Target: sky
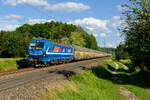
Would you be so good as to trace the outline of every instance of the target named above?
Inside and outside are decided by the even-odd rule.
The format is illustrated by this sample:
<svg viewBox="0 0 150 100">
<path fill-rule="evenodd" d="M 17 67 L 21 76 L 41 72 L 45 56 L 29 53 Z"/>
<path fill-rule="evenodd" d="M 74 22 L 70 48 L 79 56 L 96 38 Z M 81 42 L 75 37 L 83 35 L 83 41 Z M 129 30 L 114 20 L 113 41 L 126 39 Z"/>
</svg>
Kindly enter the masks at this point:
<svg viewBox="0 0 150 100">
<path fill-rule="evenodd" d="M 115 48 L 118 44 L 124 40 L 124 36 L 121 36 L 121 32 L 118 31 L 118 27 L 123 25 L 123 17 L 122 12 L 126 9 L 120 6 L 128 3 L 128 0 L 0 0 L 0 30 L 2 30 L 11 31 L 24 24 L 30 24 L 32 25 L 38 23 L 40 23 L 49 22 L 53 20 L 56 21 L 66 22 L 64 23 L 79 25 L 86 31 L 90 34 L 92 34 L 95 36 L 99 46 L 104 47 L 104 43 L 106 47 L 111 47 Z"/>
</svg>

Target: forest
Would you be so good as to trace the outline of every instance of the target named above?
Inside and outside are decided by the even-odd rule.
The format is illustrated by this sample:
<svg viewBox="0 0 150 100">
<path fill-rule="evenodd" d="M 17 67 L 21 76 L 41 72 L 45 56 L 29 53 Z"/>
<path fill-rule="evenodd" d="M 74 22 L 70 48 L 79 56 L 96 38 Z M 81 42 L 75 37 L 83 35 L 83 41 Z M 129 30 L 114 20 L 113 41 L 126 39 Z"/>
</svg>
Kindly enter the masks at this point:
<svg viewBox="0 0 150 100">
<path fill-rule="evenodd" d="M 35 39 L 40 39 L 42 38 L 47 39 L 54 42 L 68 44 L 72 44 L 88 48 L 97 50 L 101 50 L 100 49 L 97 44 L 96 38 L 91 34 L 89 34 L 83 30 L 80 26 L 76 26 L 76 25 L 59 22 L 51 21 L 52 22 L 48 22 L 39 24 L 29 25 L 31 24 L 25 24 L 19 27 L 14 31 L 0 31 L 0 57 L 6 58 L 7 57 L 26 57 L 27 55 L 27 51 L 30 40 Z"/>
</svg>

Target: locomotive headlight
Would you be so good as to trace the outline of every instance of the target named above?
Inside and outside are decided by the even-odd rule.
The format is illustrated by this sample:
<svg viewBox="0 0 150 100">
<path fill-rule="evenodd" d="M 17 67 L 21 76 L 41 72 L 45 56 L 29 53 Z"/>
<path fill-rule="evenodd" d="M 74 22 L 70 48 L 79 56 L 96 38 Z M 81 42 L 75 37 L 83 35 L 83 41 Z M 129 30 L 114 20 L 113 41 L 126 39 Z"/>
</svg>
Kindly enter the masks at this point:
<svg viewBox="0 0 150 100">
<path fill-rule="evenodd" d="M 45 57 L 46 55 L 44 52 L 43 56 Z"/>
</svg>

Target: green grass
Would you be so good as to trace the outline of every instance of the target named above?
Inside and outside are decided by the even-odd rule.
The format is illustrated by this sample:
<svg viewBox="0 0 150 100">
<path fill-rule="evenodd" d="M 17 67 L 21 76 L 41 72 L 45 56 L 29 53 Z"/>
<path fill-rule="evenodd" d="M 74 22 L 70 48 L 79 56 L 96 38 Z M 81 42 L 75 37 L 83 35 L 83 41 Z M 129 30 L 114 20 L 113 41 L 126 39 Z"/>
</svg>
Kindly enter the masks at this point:
<svg viewBox="0 0 150 100">
<path fill-rule="evenodd" d="M 125 59 L 127 60 L 120 60 L 120 64 L 121 63 L 125 65 L 130 69 L 128 70 L 132 69 L 132 64 L 130 59 Z"/>
<path fill-rule="evenodd" d="M 106 65 L 105 66 L 107 67 L 105 67 L 109 72 L 113 72 L 115 69 L 115 63 L 110 59 L 108 60 L 106 60 Z"/>
<path fill-rule="evenodd" d="M 76 90 L 72 90 L 68 89 L 63 91 L 63 92 L 58 93 L 58 97 L 64 100 L 119 100 L 123 99 L 120 95 L 116 85 L 115 86 L 112 82 L 105 80 L 101 80 L 97 78 L 93 75 L 91 75 L 91 72 L 86 72 L 86 73 L 78 75 L 72 78 L 71 80 L 76 83 Z"/>
<path fill-rule="evenodd" d="M 74 84 L 73 88 L 67 87 L 63 90 L 57 93 L 57 97 L 52 97 L 53 100 L 124 100 L 122 96 L 119 93 L 119 88 L 115 84 L 110 81 L 102 79 L 100 79 L 94 75 L 93 76 L 92 72 L 88 71 L 89 72 L 85 72 L 85 73 L 74 76 L 71 78 L 71 82 Z"/>
<path fill-rule="evenodd" d="M 27 66 L 26 61 L 25 63 L 24 58 L 0 58 L 0 72 L 5 71 L 13 70 L 17 69 Z M 21 67 L 21 66 L 22 66 L 23 67 Z"/>
<path fill-rule="evenodd" d="M 101 60 L 99 66 L 95 67 L 94 67 L 83 73 L 79 74 L 76 75 L 70 78 L 70 84 L 65 86 L 61 89 L 57 91 L 54 94 L 56 95 L 49 95 L 48 97 L 47 95 L 45 100 L 124 100 L 124 98 L 121 94 L 120 96 L 120 91 L 119 89 L 120 85 L 126 88 L 130 91 L 134 93 L 137 97 L 142 98 L 142 100 L 150 100 L 150 93 L 147 92 L 144 87 L 145 85 L 148 89 L 149 88 L 148 85 L 150 86 L 150 81 L 149 83 L 145 80 L 147 82 L 140 82 L 144 85 L 142 86 L 138 84 L 137 83 L 141 81 L 145 75 L 142 75 L 145 73 L 131 73 L 131 76 L 128 76 L 125 71 L 126 70 L 122 70 L 123 66 L 119 63 L 121 63 L 132 66 L 130 65 L 132 65 L 130 61 L 129 60 L 118 62 L 117 62 L 119 65 L 121 70 L 119 71 L 117 77 L 123 82 L 119 83 L 117 82 L 112 79 L 113 76 L 111 72 L 114 70 L 115 66 L 114 61 L 110 59 L 108 60 Z M 132 76 L 134 79 L 134 80 L 131 78 Z"/>
<path fill-rule="evenodd" d="M 70 78 L 71 86 L 71 87 L 67 85 L 65 88 L 60 91 L 57 92 L 55 96 L 50 96 L 46 99 L 51 100 L 124 100 L 124 97 L 120 95 L 119 89 L 118 85 L 110 81 L 112 77 L 112 76 L 109 71 L 106 71 L 104 67 L 105 65 L 105 67 L 107 66 L 105 61 L 100 61 L 100 66 L 96 67 L 94 67 L 83 73 L 79 74 L 76 75 Z M 99 78 L 102 77 L 104 78 Z M 102 66 L 103 64 L 104 66 Z"/>
</svg>

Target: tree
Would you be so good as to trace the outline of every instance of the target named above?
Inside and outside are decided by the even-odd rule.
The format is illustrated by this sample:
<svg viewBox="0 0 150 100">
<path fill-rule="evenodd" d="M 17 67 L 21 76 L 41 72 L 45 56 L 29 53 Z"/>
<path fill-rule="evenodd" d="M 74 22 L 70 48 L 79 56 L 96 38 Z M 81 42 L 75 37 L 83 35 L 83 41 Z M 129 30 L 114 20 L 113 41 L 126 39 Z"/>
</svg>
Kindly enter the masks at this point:
<svg viewBox="0 0 150 100">
<path fill-rule="evenodd" d="M 72 44 L 84 47 L 85 46 L 85 42 L 83 37 L 82 37 L 81 33 L 76 32 L 72 32 L 71 35 L 70 39 L 71 43 Z"/>
<path fill-rule="evenodd" d="M 0 55 L 1 57 L 3 53 L 7 48 L 6 44 L 8 43 L 8 39 L 10 32 L 2 31 L 0 33 Z"/>
<path fill-rule="evenodd" d="M 98 48 L 97 42 L 95 37 L 91 34 L 90 37 L 91 41 L 91 45 L 90 48 L 95 50 L 99 49 Z"/>
<path fill-rule="evenodd" d="M 126 38 L 125 39 L 125 44 L 128 52 L 131 57 L 132 63 L 133 61 L 134 66 L 140 66 L 138 67 L 143 68 L 145 66 L 150 69 L 150 35 L 150 2 L 147 0 L 129 0 L 131 4 L 132 5 L 124 5 L 122 6 L 128 8 L 128 10 L 123 13 L 126 17 L 125 23 L 126 21 L 126 26 L 120 30 L 123 32 L 121 33 L 125 34 Z"/>
<path fill-rule="evenodd" d="M 122 44 L 122 43 L 118 46 L 117 47 L 115 50 L 115 59 L 119 61 L 121 59 L 128 59 L 129 57 L 129 55 L 127 51 L 126 52 L 125 44 Z"/>
<path fill-rule="evenodd" d="M 98 50 L 100 50 L 98 47 L 96 39 L 91 33 L 91 35 L 86 33 L 84 33 L 85 44 L 86 42 L 85 47 L 88 48 Z"/>
</svg>

